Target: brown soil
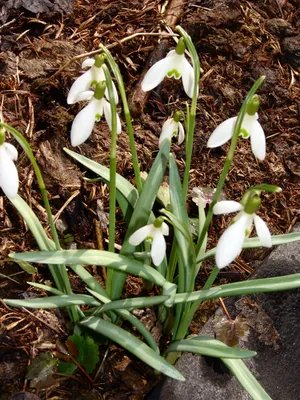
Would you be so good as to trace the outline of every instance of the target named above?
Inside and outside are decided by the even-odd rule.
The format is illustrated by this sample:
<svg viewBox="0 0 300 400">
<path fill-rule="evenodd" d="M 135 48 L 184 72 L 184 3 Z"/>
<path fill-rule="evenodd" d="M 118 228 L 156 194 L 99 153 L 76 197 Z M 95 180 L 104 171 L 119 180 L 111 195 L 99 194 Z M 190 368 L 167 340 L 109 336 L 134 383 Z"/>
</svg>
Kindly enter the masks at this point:
<svg viewBox="0 0 300 400">
<path fill-rule="evenodd" d="M 258 164 L 251 153 L 249 141 L 239 140 L 238 150 L 224 189 L 225 198 L 239 200 L 248 187 L 264 182 L 281 186 L 282 193 L 264 197 L 260 213 L 274 234 L 290 232 L 298 217 L 300 195 L 299 132 L 300 110 L 300 32 L 299 4 L 297 0 L 260 0 L 256 1 L 216 0 L 173 1 L 176 7 L 167 15 L 159 13 L 165 2 L 157 0 L 101 0 L 95 1 L 75 0 L 74 12 L 68 15 L 53 11 L 37 14 L 24 8 L 8 9 L 2 15 L 0 54 L 0 92 L 4 121 L 17 128 L 28 138 L 42 170 L 55 216 L 71 196 L 75 196 L 59 216 L 68 228 L 61 237 L 65 247 L 69 246 L 64 235 L 69 234 L 78 248 L 106 248 L 106 228 L 102 233 L 104 244 L 99 239 L 99 219 L 108 209 L 108 187 L 102 183 L 87 183 L 82 176 L 95 177 L 65 155 L 62 147 L 72 148 L 69 141 L 70 124 L 82 105 L 67 106 L 66 97 L 71 84 L 80 71 L 80 60 L 72 63 L 60 72 L 56 72 L 75 56 L 97 49 L 101 42 L 109 47 L 121 69 L 133 110 L 135 134 L 141 170 L 148 171 L 158 150 L 158 138 L 162 123 L 175 109 L 185 110 L 186 97 L 180 86 L 169 80 L 152 92 L 147 100 L 140 95 L 139 84 L 145 64 L 161 57 L 175 45 L 171 38 L 160 40 L 158 36 L 139 36 L 122 41 L 135 33 L 150 32 L 165 32 L 164 19 L 172 25 L 176 20 L 191 36 L 198 51 L 203 71 L 200 81 L 193 161 L 190 179 L 190 189 L 196 186 L 214 188 L 217 182 L 229 145 L 212 150 L 206 149 L 206 143 L 211 132 L 221 121 L 237 114 L 242 101 L 254 81 L 263 74 L 267 78 L 259 93 L 261 97 L 260 121 L 267 136 L 267 158 Z M 65 313 L 8 308 L 4 303 L 0 305 L 0 399 L 8 399 L 20 391 L 35 393 L 42 399 L 87 399 L 143 399 L 158 380 L 150 369 L 113 344 L 109 345 L 109 351 L 96 383 L 92 386 L 79 372 L 74 379 L 55 375 L 55 384 L 46 389 L 32 389 L 25 377 L 27 366 L 40 351 L 55 351 L 57 340 L 64 341 L 68 333 Z M 6 198 L 0 197 L 1 252 L 4 260 L 8 253 L 36 249 L 36 244 L 27 227 Z M 36 289 L 28 288 L 27 280 L 43 283 L 51 278 L 46 268 L 39 267 L 38 274 L 30 277 L 14 263 L 2 261 L 0 269 L 0 298 L 22 298 L 41 295 Z M 20 176 L 20 194 L 30 205 L 47 228 L 44 208 L 32 168 L 25 155 L 20 151 L 18 165 Z M 75 150 L 106 166 L 109 162 L 110 135 L 104 122 L 100 122 L 87 142 Z M 245 252 L 236 260 L 231 268 L 221 272 L 220 280 L 238 280 L 248 276 L 256 265 L 254 260 L 262 260 L 266 255 L 266 250 Z M 118 137 L 118 172 L 132 182 L 133 171 L 128 140 L 124 133 Z M 160 328 L 154 313 L 143 309 L 139 315 L 160 341 Z M 229 220 L 220 216 L 210 231 L 209 247 L 214 246 Z M 204 305 L 191 328 L 196 331 L 214 309 L 215 304 Z M 125 297 L 141 294 L 141 281 L 132 277 L 127 280 Z M 184 165 L 184 146 L 172 147 L 182 172 Z M 71 275 L 74 293 L 85 292 L 84 286 L 77 277 Z M 210 268 L 209 262 L 201 271 L 197 284 L 200 289 Z M 118 214 L 118 239 L 123 236 L 125 225 Z M 67 1 L 55 1 L 62 4 L 61 10 L 68 11 Z M 101 279 L 101 272 L 91 267 L 92 272 Z M 190 200 L 190 212 L 195 214 L 196 210 Z M 107 347 L 103 346 L 100 353 L 103 358 Z"/>
</svg>

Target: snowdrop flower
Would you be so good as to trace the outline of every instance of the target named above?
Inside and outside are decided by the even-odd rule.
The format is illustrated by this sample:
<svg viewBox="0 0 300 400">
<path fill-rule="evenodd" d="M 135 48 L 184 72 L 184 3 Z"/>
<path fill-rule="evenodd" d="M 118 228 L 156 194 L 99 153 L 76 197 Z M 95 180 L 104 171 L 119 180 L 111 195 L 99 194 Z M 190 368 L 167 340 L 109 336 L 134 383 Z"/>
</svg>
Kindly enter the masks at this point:
<svg viewBox="0 0 300 400">
<path fill-rule="evenodd" d="M 147 91 L 151 90 L 160 84 L 167 75 L 168 79 L 173 77 L 177 80 L 182 78 L 184 89 L 187 95 L 191 98 L 193 97 L 194 79 L 194 69 L 184 56 L 185 48 L 184 38 L 180 38 L 177 45 L 175 50 L 170 51 L 165 58 L 161 60 L 156 63 L 149 69 L 144 78 L 141 84 L 142 90 L 146 92 Z"/>
<path fill-rule="evenodd" d="M 13 161 L 17 160 L 18 154 L 17 149 L 11 144 L 4 142 L 4 133 L 5 132 L 1 131 L 0 136 L 0 186 L 7 197 L 13 198 L 17 195 L 19 183 L 18 172 L 15 165 Z"/>
<path fill-rule="evenodd" d="M 93 59 L 89 58 L 85 60 L 82 64 L 82 68 L 90 67 L 90 69 L 78 78 L 74 82 L 71 87 L 67 99 L 67 104 L 73 104 L 79 101 L 83 101 L 81 93 L 88 91 L 91 87 L 102 81 L 105 81 L 105 75 L 102 66 L 104 62 L 106 57 L 104 55 L 100 55 Z M 116 104 L 118 103 L 118 94 L 115 86 L 112 81 L 113 90 Z M 105 94 L 106 98 L 109 99 L 108 91 L 106 87 Z"/>
<path fill-rule="evenodd" d="M 180 112 L 176 112 L 173 118 L 167 119 L 163 125 L 161 134 L 159 140 L 159 147 L 160 149 L 167 139 L 170 139 L 174 136 L 178 136 L 178 142 L 179 146 L 183 141 L 185 136 L 183 125 L 179 122 L 180 118 Z"/>
<path fill-rule="evenodd" d="M 105 119 L 111 131 L 112 127 L 112 119 L 111 106 L 109 102 L 105 100 L 104 96 L 104 92 L 106 87 L 105 81 L 96 84 L 95 92 L 91 91 L 87 91 L 80 93 L 77 97 L 78 101 L 83 100 L 90 100 L 88 105 L 81 110 L 76 116 L 73 122 L 71 129 L 71 142 L 72 146 L 77 146 L 83 143 L 90 135 L 94 127 L 95 121 L 99 122 L 104 112 Z M 121 124 L 118 114 L 117 117 L 117 122 L 116 131 L 118 134 L 121 133 Z"/>
<path fill-rule="evenodd" d="M 256 95 L 254 95 L 247 109 L 246 113 L 242 122 L 240 135 L 245 139 L 250 138 L 252 151 L 255 157 L 262 161 L 264 160 L 266 153 L 266 144 L 265 135 L 263 129 L 258 121 L 258 116 L 257 111 L 259 107 L 259 97 Z M 211 148 L 214 148 L 222 145 L 230 139 L 232 138 L 234 132 L 234 128 L 237 118 L 237 116 L 228 119 L 222 122 L 213 132 L 208 141 L 207 146 Z"/>
<path fill-rule="evenodd" d="M 245 238 L 249 236 L 254 222 L 255 228 L 261 244 L 264 247 L 271 247 L 272 245 L 270 232 L 266 224 L 259 216 L 255 214 L 260 204 L 260 198 L 257 194 L 248 198 L 245 205 L 242 204 L 235 201 L 221 201 L 215 204 L 213 208 L 213 213 L 216 215 L 240 211 L 232 221 L 231 225 L 224 231 L 217 245 L 216 252 L 216 263 L 219 269 L 226 267 L 229 264 L 238 256 L 242 249 Z"/>
<path fill-rule="evenodd" d="M 162 262 L 164 258 L 166 251 L 166 244 L 164 236 L 167 236 L 169 233 L 169 229 L 168 225 L 164 222 L 162 216 L 155 219 L 154 224 L 149 224 L 139 229 L 131 235 L 129 239 L 129 243 L 134 246 L 138 245 L 142 242 L 147 239 L 152 241 L 151 250 L 151 257 L 154 265 L 159 266 Z"/>
</svg>

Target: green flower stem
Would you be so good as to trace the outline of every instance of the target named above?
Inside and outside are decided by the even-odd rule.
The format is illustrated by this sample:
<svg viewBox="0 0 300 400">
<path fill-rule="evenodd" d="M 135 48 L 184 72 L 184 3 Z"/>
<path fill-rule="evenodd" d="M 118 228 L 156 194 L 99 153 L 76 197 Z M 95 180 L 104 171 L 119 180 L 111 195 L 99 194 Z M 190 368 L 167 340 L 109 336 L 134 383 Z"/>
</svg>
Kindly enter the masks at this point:
<svg viewBox="0 0 300 400">
<path fill-rule="evenodd" d="M 123 109 L 125 117 L 129 139 L 133 165 L 135 176 L 136 184 L 139 194 L 142 189 L 142 180 L 140 174 L 138 158 L 135 144 L 133 126 L 132 127 L 131 117 L 125 90 L 123 79 L 118 66 L 109 51 L 105 46 L 101 45 L 102 48 L 107 57 L 108 62 L 118 83 L 119 92 L 122 99 L 123 105 Z"/>
<path fill-rule="evenodd" d="M 192 58 L 194 70 L 194 82 L 193 95 L 191 107 L 189 115 L 187 132 L 186 139 L 186 161 L 184 174 L 183 187 L 183 192 L 185 199 L 187 194 L 188 188 L 189 179 L 189 175 L 191 164 L 193 145 L 193 139 L 194 133 L 196 112 L 197 100 L 197 96 L 198 84 L 200 76 L 200 64 L 198 55 L 193 43 L 190 37 L 182 27 L 178 26 L 177 25 L 176 29 L 180 34 L 183 38 Z"/>
<path fill-rule="evenodd" d="M 39 185 L 47 215 L 51 231 L 52 236 L 54 241 L 56 250 L 60 250 L 61 249 L 59 240 L 56 228 L 53 219 L 49 202 L 45 185 L 41 172 L 29 144 L 22 134 L 17 130 L 9 125 L 5 123 L 0 122 L 0 127 L 4 128 L 11 133 L 21 146 L 26 153 L 32 164 L 34 169 L 37 180 Z M 72 294 L 72 292 L 68 276 L 66 269 L 64 265 L 59 265 L 55 268 L 50 265 L 49 268 L 55 282 L 55 283 L 59 290 L 67 294 Z M 70 310 L 72 315 L 71 317 L 73 321 L 79 320 L 79 316 L 77 311 L 73 306 Z"/>
<path fill-rule="evenodd" d="M 217 185 L 217 187 L 208 211 L 205 222 L 198 240 L 196 248 L 196 254 L 198 255 L 199 251 L 201 250 L 204 239 L 209 227 L 213 214 L 213 207 L 217 202 L 221 193 L 224 184 L 228 173 L 230 169 L 234 154 L 241 128 L 242 123 L 248 106 L 253 96 L 262 84 L 265 78 L 266 77 L 262 76 L 254 83 L 247 96 L 240 110 L 234 129 L 234 133 L 231 141 L 230 148 L 228 152 L 224 167 Z"/>
<path fill-rule="evenodd" d="M 115 100 L 112 83 L 112 79 L 109 71 L 106 65 L 103 65 L 103 70 L 105 74 L 106 82 L 109 95 L 110 104 L 111 108 L 112 120 L 111 145 L 110 156 L 110 176 L 109 185 L 110 189 L 109 206 L 109 245 L 108 250 L 113 253 L 115 250 L 114 246 L 115 242 L 116 216 L 116 158 L 117 136 L 116 130 L 117 126 L 117 113 Z M 113 271 L 110 269 L 107 270 L 106 288 L 109 295 L 111 294 L 111 288 L 113 280 Z"/>
</svg>

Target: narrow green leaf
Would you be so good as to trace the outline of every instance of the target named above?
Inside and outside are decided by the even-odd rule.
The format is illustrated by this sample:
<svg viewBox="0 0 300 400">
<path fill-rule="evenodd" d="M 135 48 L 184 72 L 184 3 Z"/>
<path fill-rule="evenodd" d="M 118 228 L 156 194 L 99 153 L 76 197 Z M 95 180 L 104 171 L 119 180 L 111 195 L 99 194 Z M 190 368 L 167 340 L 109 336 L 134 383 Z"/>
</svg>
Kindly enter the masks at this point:
<svg viewBox="0 0 300 400">
<path fill-rule="evenodd" d="M 268 395 L 242 360 L 233 359 L 227 358 L 222 358 L 222 360 L 246 391 L 249 393 L 253 400 L 272 400 L 270 396 Z"/>
<path fill-rule="evenodd" d="M 18 264 L 22 270 L 29 274 L 36 274 L 38 273 L 38 269 L 35 267 L 34 267 L 29 263 L 25 261 L 22 261 L 11 258 L 8 258 L 12 261 Z"/>
<path fill-rule="evenodd" d="M 65 152 L 77 161 L 86 167 L 90 170 L 101 176 L 105 181 L 109 182 L 110 176 L 109 169 L 96 162 L 73 151 L 66 148 L 63 148 Z M 116 186 L 118 190 L 127 200 L 132 207 L 135 207 L 138 197 L 138 193 L 135 187 L 123 177 L 117 173 L 116 180 Z"/>
<path fill-rule="evenodd" d="M 4 302 L 9 305 L 15 307 L 25 307 L 38 309 L 41 308 L 47 309 L 64 307 L 68 306 L 77 305 L 85 305 L 100 306 L 100 303 L 91 296 L 87 295 L 62 295 L 60 296 L 51 296 L 49 297 L 19 300 L 15 299 L 4 299 Z"/>
<path fill-rule="evenodd" d="M 62 251 L 43 252 L 45 251 L 35 252 L 13 253 L 13 257 L 19 260 L 23 260 L 32 262 L 36 262 L 44 264 L 59 264 L 63 263 L 68 264 L 75 264 L 98 265 L 114 269 L 119 271 L 133 274 L 150 281 L 162 287 L 166 281 L 164 277 L 157 271 L 153 268 L 147 265 L 133 259 L 120 255 L 106 251 L 100 250 L 60 250 Z"/>
<path fill-rule="evenodd" d="M 116 312 L 120 314 L 123 318 L 129 321 L 142 335 L 148 343 L 148 344 L 156 353 L 160 354 L 160 351 L 153 337 L 149 331 L 142 322 L 127 310 L 125 309 L 117 309 Z M 104 303 L 107 304 L 111 302 L 111 300 L 90 289 L 88 289 L 89 292 L 99 300 Z"/>
<path fill-rule="evenodd" d="M 199 336 L 174 342 L 167 348 L 166 353 L 175 352 L 180 352 L 184 351 L 218 358 L 230 358 L 234 359 L 249 358 L 255 356 L 256 352 L 238 348 L 230 347 L 218 340 L 208 337 Z"/>
<path fill-rule="evenodd" d="M 80 322 L 80 324 L 97 332 L 109 338 L 117 343 L 140 359 L 148 365 L 170 377 L 181 381 L 185 381 L 183 375 L 178 371 L 163 358 L 157 354 L 157 353 L 144 343 L 128 332 L 121 328 L 103 319 L 95 317 L 90 317 Z"/>
<path fill-rule="evenodd" d="M 176 304 L 201 300 L 203 301 L 213 299 L 219 297 L 227 297 L 244 295 L 258 293 L 262 293 L 279 291 L 295 289 L 300 287 L 300 274 L 294 274 L 277 277 L 259 279 L 255 279 L 247 281 L 232 283 L 205 290 L 192 292 L 193 293 L 180 293 L 175 295 L 174 303 Z"/>
<path fill-rule="evenodd" d="M 278 235 L 274 235 L 271 237 L 272 243 L 273 246 L 295 242 L 300 240 L 300 232 L 293 232 L 291 233 Z M 243 246 L 243 249 L 256 248 L 262 247 L 261 245 L 258 237 L 253 237 L 255 238 L 249 238 L 245 239 Z M 209 258 L 215 256 L 216 250 L 216 248 L 213 248 L 197 259 L 197 264 L 204 261 Z"/>
<path fill-rule="evenodd" d="M 183 191 L 175 159 L 172 155 L 169 156 L 170 168 L 169 176 L 170 186 L 170 190 L 171 210 L 174 215 L 182 224 L 189 239 L 188 241 L 179 229 L 175 229 L 175 235 L 177 243 L 179 247 L 179 255 L 183 264 L 185 277 L 184 286 L 184 291 L 191 291 L 194 286 L 194 274 L 195 254 L 192 237 L 190 230 L 190 225 L 186 207 L 185 198 L 183 195 Z M 182 278 L 179 272 L 179 279 Z M 181 286 L 179 282 L 179 289 Z"/>
<path fill-rule="evenodd" d="M 133 309 L 140 308 L 149 307 L 163 303 L 167 300 L 168 300 L 169 296 L 150 296 L 146 297 L 130 298 L 120 300 L 116 300 L 106 304 L 100 307 L 97 311 L 97 315 L 100 313 L 106 312 L 110 310 L 125 309 L 131 308 Z M 93 295 L 92 291 L 88 290 L 92 293 Z"/>
</svg>

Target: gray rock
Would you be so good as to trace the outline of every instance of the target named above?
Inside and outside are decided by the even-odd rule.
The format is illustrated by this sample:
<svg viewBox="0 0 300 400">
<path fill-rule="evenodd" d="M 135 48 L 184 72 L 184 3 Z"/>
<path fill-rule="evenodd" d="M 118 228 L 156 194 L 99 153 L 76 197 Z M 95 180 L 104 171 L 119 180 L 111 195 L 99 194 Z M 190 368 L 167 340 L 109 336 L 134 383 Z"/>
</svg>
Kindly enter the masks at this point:
<svg viewBox="0 0 300 400">
<path fill-rule="evenodd" d="M 300 364 L 300 289 L 227 299 L 226 304 L 232 317 L 240 315 L 245 317 L 250 327 L 250 335 L 246 347 L 257 352 L 257 356 L 246 362 L 248 366 L 273 400 L 300 400 L 300 382 L 299 378 Z M 176 364 L 176 368 L 186 377 L 186 382 L 180 382 L 167 378 L 160 389 L 152 394 L 151 400 L 207 400 L 241 400 L 250 398 L 239 385 L 233 377 L 226 373 L 217 372 L 210 366 L 205 358 L 185 353 Z M 300 272 L 300 241 L 277 247 L 262 264 L 252 278 L 264 278 L 292 274 Z M 211 319 L 200 334 L 207 336 L 213 336 L 213 322 Z M 295 230 L 300 232 L 300 223 Z M 223 313 L 220 309 L 217 314 Z"/>
</svg>

